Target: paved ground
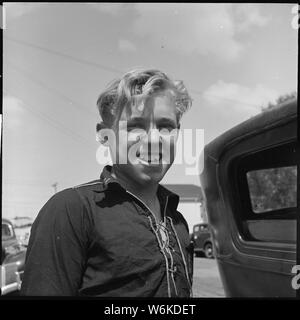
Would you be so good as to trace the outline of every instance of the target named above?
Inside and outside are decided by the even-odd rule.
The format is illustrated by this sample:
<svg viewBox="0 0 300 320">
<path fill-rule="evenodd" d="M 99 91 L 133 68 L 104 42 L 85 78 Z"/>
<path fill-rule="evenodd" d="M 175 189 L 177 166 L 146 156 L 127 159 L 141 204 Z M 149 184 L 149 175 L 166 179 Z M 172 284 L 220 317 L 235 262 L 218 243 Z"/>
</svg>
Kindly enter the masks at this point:
<svg viewBox="0 0 300 320">
<path fill-rule="evenodd" d="M 194 260 L 194 268 L 193 291 L 193 297 L 225 297 L 223 287 L 221 282 L 217 265 L 215 259 L 209 259 L 205 258 L 195 257 Z"/>
</svg>

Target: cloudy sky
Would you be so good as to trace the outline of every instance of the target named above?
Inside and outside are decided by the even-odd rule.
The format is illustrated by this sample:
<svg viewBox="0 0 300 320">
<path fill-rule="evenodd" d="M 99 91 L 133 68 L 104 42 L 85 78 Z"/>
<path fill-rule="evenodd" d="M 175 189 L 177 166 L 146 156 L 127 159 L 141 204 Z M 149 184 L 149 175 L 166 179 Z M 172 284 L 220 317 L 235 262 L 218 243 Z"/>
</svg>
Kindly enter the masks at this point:
<svg viewBox="0 0 300 320">
<path fill-rule="evenodd" d="M 102 167 L 96 160 L 97 143 L 95 139 L 95 127 L 98 120 L 96 101 L 99 94 L 109 82 L 128 70 L 138 67 L 160 68 L 175 79 L 183 79 L 193 98 L 193 106 L 183 119 L 182 128 L 204 129 L 205 144 L 233 126 L 260 112 L 260 107 L 275 100 L 279 95 L 295 91 L 297 86 L 297 30 L 292 28 L 292 4 L 175 4 L 169 3 L 141 4 L 51 3 L 6 3 L 5 8 L 4 50 L 3 147 L 3 215 L 10 217 L 17 215 L 28 215 L 35 217 L 40 208 L 54 192 L 53 184 L 57 182 L 57 190 L 99 178 Z M 199 176 L 186 174 L 184 165 L 176 165 L 168 172 L 163 183 L 191 183 L 199 185 Z"/>
</svg>

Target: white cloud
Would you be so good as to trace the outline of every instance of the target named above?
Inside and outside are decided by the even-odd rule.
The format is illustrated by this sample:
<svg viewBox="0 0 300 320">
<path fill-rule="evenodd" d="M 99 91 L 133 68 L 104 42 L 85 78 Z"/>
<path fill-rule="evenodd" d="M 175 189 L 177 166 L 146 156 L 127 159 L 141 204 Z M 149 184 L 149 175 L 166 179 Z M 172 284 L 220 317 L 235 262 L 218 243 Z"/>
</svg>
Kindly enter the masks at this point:
<svg viewBox="0 0 300 320">
<path fill-rule="evenodd" d="M 21 3 L 5 2 L 3 5 L 5 9 L 5 13 L 8 21 L 11 19 L 13 19 L 18 18 L 31 12 L 38 9 L 42 6 L 42 4 L 36 3 Z"/>
<path fill-rule="evenodd" d="M 119 15 L 122 12 L 126 5 L 126 3 L 89 3 L 88 5 L 94 9 L 95 9 L 103 13 L 109 14 L 115 16 Z"/>
<path fill-rule="evenodd" d="M 8 96 L 8 95 L 3 97 L 3 121 L 4 127 L 15 129 L 19 126 L 24 123 L 24 115 L 25 111 L 23 107 L 23 102 L 19 99 L 13 96 Z"/>
<path fill-rule="evenodd" d="M 245 32 L 249 31 L 250 28 L 255 27 L 262 27 L 266 25 L 270 20 L 270 17 L 263 16 L 260 11 L 259 9 L 259 5 L 253 4 L 240 4 L 232 7 L 233 9 L 233 16 L 235 21 L 236 29 L 237 32 Z"/>
<path fill-rule="evenodd" d="M 235 39 L 236 33 L 248 30 L 254 26 L 263 26 L 268 21 L 260 14 L 259 7 L 253 4 L 242 7 L 245 5 L 219 4 L 198 4 L 192 3 L 188 4 L 178 3 L 180 4 L 157 3 L 153 4 L 149 3 L 137 3 L 135 7 L 139 15 L 133 23 L 133 32 L 146 40 L 151 39 L 155 45 L 162 46 L 168 49 L 178 51 L 184 54 L 198 53 L 205 55 L 212 54 L 220 58 L 231 61 L 239 57 L 243 49 L 243 43 Z M 249 15 L 246 14 L 249 10 Z"/>
<path fill-rule="evenodd" d="M 276 91 L 261 84 L 257 84 L 256 86 L 252 88 L 244 86 L 234 83 L 227 83 L 221 80 L 218 81 L 218 82 L 212 85 L 203 93 L 203 97 L 205 101 L 216 108 L 221 111 L 224 110 L 227 114 L 234 113 L 239 113 L 243 114 L 248 117 L 252 116 L 260 112 L 262 106 L 266 106 L 270 102 L 275 103 L 279 95 Z"/>
<path fill-rule="evenodd" d="M 120 51 L 125 52 L 131 52 L 131 53 L 136 51 L 137 49 L 135 45 L 131 42 L 129 40 L 123 39 L 119 39 L 119 43 L 118 44 Z"/>
</svg>

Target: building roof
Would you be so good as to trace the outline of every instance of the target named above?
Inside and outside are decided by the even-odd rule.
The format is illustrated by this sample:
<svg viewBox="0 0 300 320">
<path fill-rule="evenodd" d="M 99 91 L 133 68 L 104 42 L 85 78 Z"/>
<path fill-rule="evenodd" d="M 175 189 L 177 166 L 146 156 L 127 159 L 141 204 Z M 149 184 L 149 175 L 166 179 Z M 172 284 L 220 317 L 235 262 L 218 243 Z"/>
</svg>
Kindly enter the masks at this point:
<svg viewBox="0 0 300 320">
<path fill-rule="evenodd" d="M 180 198 L 181 203 L 182 202 L 198 202 L 202 201 L 203 198 L 202 191 L 201 187 L 196 185 L 190 184 L 164 184 L 163 186 L 165 187 L 172 192 L 176 193 Z"/>
</svg>

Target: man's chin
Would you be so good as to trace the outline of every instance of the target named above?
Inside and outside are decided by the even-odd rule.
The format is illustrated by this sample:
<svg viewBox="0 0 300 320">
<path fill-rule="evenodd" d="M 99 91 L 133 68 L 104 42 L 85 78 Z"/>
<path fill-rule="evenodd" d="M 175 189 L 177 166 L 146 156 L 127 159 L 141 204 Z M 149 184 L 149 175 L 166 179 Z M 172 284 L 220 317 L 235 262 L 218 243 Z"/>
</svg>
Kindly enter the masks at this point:
<svg viewBox="0 0 300 320">
<path fill-rule="evenodd" d="M 157 184 L 161 181 L 168 170 L 170 166 L 171 165 L 161 164 L 146 165 L 139 163 L 132 164 L 127 163 L 129 164 L 121 164 L 117 165 L 119 169 L 127 178 L 129 180 L 135 181 L 138 184 L 142 186 L 149 186 L 149 184 Z"/>
<path fill-rule="evenodd" d="M 150 183 L 157 184 L 162 180 L 168 169 L 166 166 L 161 164 L 157 165 L 153 165 L 145 166 L 139 164 L 133 167 L 136 173 L 136 176 L 141 183 L 143 184 Z"/>
</svg>

